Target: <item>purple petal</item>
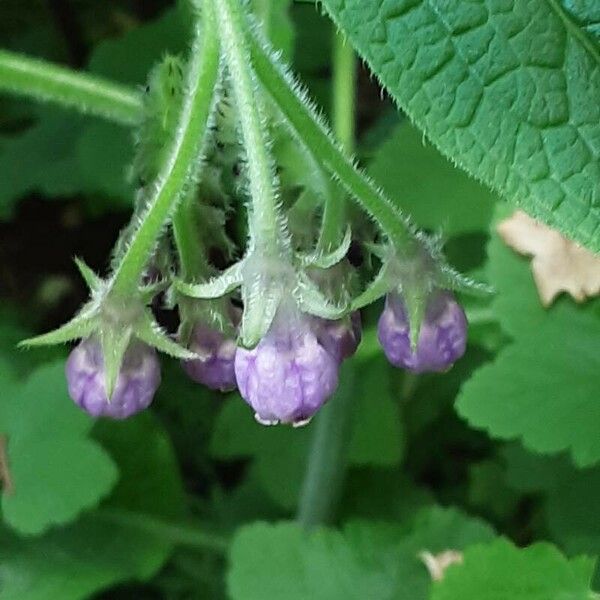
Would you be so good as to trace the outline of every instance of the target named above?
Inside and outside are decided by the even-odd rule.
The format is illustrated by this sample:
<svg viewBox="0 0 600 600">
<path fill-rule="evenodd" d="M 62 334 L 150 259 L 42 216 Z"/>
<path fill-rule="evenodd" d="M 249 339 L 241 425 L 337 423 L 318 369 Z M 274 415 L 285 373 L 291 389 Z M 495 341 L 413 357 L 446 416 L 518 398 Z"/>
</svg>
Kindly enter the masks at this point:
<svg viewBox="0 0 600 600">
<path fill-rule="evenodd" d="M 467 332 L 467 321 L 463 310 L 449 291 L 438 291 L 430 297 L 421 327 L 416 352 L 411 351 L 410 340 L 410 329 L 404 302 L 398 294 L 389 294 L 378 324 L 378 337 L 388 359 L 393 365 L 418 373 L 430 371 L 443 372 L 464 354 L 466 348 Z"/>
<path fill-rule="evenodd" d="M 314 317 L 314 328 L 319 342 L 336 360 L 339 363 L 353 355 L 357 349 L 362 337 L 362 331 L 360 313 L 356 311 L 347 318 L 339 320 L 330 320 Z"/>
<path fill-rule="evenodd" d="M 254 410 L 258 421 L 266 424 L 285 423 L 302 424 L 311 418 L 333 393 L 338 384 L 338 362 L 319 342 L 307 317 L 301 315 L 285 321 L 278 316 L 269 332 L 253 350 L 238 348 L 235 361 L 235 372 L 241 395 Z"/>
<path fill-rule="evenodd" d="M 103 357 L 99 343 L 91 339 L 86 339 L 73 349 L 67 361 L 66 372 L 69 393 L 74 402 L 93 417 L 103 416 L 115 419 L 124 419 L 147 408 L 151 403 L 161 380 L 159 362 L 155 350 L 145 344 L 133 343 L 126 352 L 112 398 L 108 400 L 105 389 L 105 378 Z"/>
<path fill-rule="evenodd" d="M 229 391 L 235 389 L 236 385 L 234 362 L 236 351 L 236 344 L 234 340 L 226 337 L 220 332 L 203 325 L 197 325 L 193 330 L 189 348 L 201 357 L 198 359 L 182 362 L 183 369 L 191 379 L 212 389 L 223 391 Z"/>
</svg>

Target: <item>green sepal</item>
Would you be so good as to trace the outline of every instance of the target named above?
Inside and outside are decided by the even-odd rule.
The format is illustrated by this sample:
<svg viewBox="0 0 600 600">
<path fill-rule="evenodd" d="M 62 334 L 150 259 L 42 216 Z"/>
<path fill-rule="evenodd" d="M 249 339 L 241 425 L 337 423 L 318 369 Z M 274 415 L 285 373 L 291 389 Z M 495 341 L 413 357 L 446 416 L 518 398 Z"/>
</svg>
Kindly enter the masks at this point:
<svg viewBox="0 0 600 600">
<path fill-rule="evenodd" d="M 187 283 L 177 279 L 174 280 L 174 285 L 177 290 L 184 295 L 194 298 L 209 299 L 217 298 L 225 295 L 241 285 L 243 280 L 243 272 L 242 274 L 244 260 L 233 265 L 217 276 L 204 283 L 197 284 Z"/>
<path fill-rule="evenodd" d="M 306 267 L 315 267 L 323 269 L 327 269 L 334 266 L 344 259 L 347 254 L 351 244 L 352 238 L 351 226 L 348 226 L 343 239 L 339 246 L 330 252 L 323 252 L 317 251 L 313 253 L 300 256 L 301 264 Z"/>
<path fill-rule="evenodd" d="M 101 288 L 103 284 L 103 280 L 81 259 L 75 256 L 74 261 L 79 271 L 86 283 L 88 287 L 93 293 L 98 292 Z"/>
<path fill-rule="evenodd" d="M 394 282 L 391 276 L 389 263 L 383 263 L 377 275 L 361 294 L 355 298 L 351 304 L 351 310 L 357 310 L 371 304 L 388 293 L 398 285 Z"/>
<path fill-rule="evenodd" d="M 94 330 L 97 324 L 95 311 L 88 309 L 84 307 L 83 311 L 68 322 L 57 329 L 47 333 L 31 338 L 19 342 L 18 347 L 33 347 L 62 344 L 76 339 L 88 337 Z"/>
<path fill-rule="evenodd" d="M 440 282 L 439 287 L 445 288 L 475 296 L 487 296 L 495 294 L 496 291 L 494 287 L 485 283 L 476 281 L 462 274 L 448 266 L 444 265 L 441 270 Z"/>
<path fill-rule="evenodd" d="M 109 403 L 112 398 L 125 353 L 129 346 L 132 335 L 132 328 L 129 326 L 116 328 L 116 327 L 107 326 L 100 329 L 97 333 L 99 338 L 103 356 L 104 368 L 104 376 L 106 393 Z"/>
<path fill-rule="evenodd" d="M 244 305 L 239 341 L 244 348 L 254 348 L 267 333 L 274 319 L 284 294 L 282 288 L 277 285 L 268 286 L 262 277 L 258 276 L 251 280 L 250 284 L 242 286 L 242 298 Z"/>
<path fill-rule="evenodd" d="M 145 305 L 149 304 L 155 296 L 164 291 L 169 287 L 169 282 L 166 280 L 160 280 L 160 281 L 153 283 L 141 286 L 138 289 L 139 294 L 142 301 Z"/>
<path fill-rule="evenodd" d="M 183 347 L 176 342 L 172 340 L 156 321 L 150 311 L 146 310 L 136 325 L 134 330 L 135 336 L 145 343 L 170 356 L 183 360 L 193 360 L 199 358 L 195 353 Z"/>
<path fill-rule="evenodd" d="M 407 317 L 409 325 L 409 331 L 411 350 L 414 354 L 417 348 L 421 327 L 426 310 L 429 292 L 424 286 L 414 284 L 409 287 L 405 286 L 402 291 L 402 297 L 406 310 Z"/>
<path fill-rule="evenodd" d="M 321 292 L 313 281 L 305 274 L 300 273 L 298 279 L 298 287 L 295 294 L 299 308 L 304 312 L 324 319 L 333 320 L 339 319 L 347 315 L 350 310 L 349 304 L 337 305 L 328 300 L 325 295 Z"/>
</svg>

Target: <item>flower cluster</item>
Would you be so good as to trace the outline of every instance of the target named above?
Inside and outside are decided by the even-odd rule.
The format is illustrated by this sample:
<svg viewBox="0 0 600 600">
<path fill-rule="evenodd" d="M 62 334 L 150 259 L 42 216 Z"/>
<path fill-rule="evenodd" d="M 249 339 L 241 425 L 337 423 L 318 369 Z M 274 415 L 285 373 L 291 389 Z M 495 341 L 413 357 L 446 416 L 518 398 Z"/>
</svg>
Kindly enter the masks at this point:
<svg viewBox="0 0 600 600">
<path fill-rule="evenodd" d="M 416 230 L 391 202 L 344 155 L 292 80 L 246 18 L 239 2 L 231 0 L 204 0 L 201 14 L 206 26 L 197 28 L 189 59 L 167 56 L 151 72 L 144 102 L 144 116 L 135 137 L 137 153 L 130 175 L 139 186 L 133 218 L 116 243 L 110 276 L 103 280 L 81 261 L 77 264 L 91 291 L 90 300 L 70 322 L 55 331 L 26 342 L 31 346 L 83 339 L 72 351 L 66 366 L 69 393 L 76 404 L 94 417 L 126 418 L 150 406 L 161 380 L 156 349 L 180 360 L 184 372 L 195 382 L 224 393 L 237 389 L 261 424 L 305 425 L 336 390 L 341 363 L 355 353 L 361 341 L 361 308 L 385 296 L 385 306 L 378 323 L 378 338 L 390 364 L 417 373 L 446 371 L 465 352 L 468 322 L 450 289 L 464 288 L 464 280 L 445 263 L 438 243 Z M 180 324 L 177 334 L 170 334 L 157 323 L 157 308 L 178 309 Z M 355 200 L 369 217 L 338 209 L 348 199 Z M 353 267 L 348 257 L 352 243 L 366 258 L 360 267 Z M 344 185 L 331 186 L 332 177 Z M 258 67 L 265 73 L 260 85 Z"/>
</svg>

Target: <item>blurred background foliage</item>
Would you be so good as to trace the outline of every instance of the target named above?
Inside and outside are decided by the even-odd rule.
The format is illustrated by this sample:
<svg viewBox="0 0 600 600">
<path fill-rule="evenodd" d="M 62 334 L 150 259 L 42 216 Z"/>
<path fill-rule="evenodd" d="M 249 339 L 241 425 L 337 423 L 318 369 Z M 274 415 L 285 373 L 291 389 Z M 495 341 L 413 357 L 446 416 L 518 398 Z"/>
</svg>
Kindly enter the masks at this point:
<svg viewBox="0 0 600 600">
<path fill-rule="evenodd" d="M 500 293 L 493 300 L 464 298 L 471 324 L 468 354 L 447 374 L 414 377 L 388 366 L 373 335 L 379 306 L 364 313 L 365 337 L 358 354 L 346 365 L 338 395 L 352 395 L 354 422 L 347 475 L 333 527 L 306 538 L 294 523 L 266 524 L 295 517 L 314 425 L 300 430 L 258 427 L 238 395 L 221 396 L 187 381 L 176 362 L 164 360 L 163 382 L 151 411 L 124 423 L 92 422 L 68 401 L 63 375 L 64 348 L 25 353 L 14 348 L 18 340 L 61 323 L 77 309 L 87 293 L 71 259 L 78 255 L 99 272 L 106 270 L 110 249 L 131 208 L 134 191 L 126 176 L 133 149 L 131 132 L 111 124 L 5 96 L 0 98 L 0 437 L 10 465 L 12 490 L 4 483 L 0 532 L 0 600 L 205 598 L 268 599 L 428 598 L 432 584 L 417 552 L 460 549 L 504 535 L 520 546 L 544 539 L 556 544 L 567 557 L 599 552 L 600 448 L 586 439 L 585 422 L 599 422 L 597 337 L 577 338 L 568 352 L 562 343 L 565 328 L 598 333 L 598 302 L 580 308 L 564 297 L 548 312 L 541 310 L 527 262 L 502 245 L 492 225 L 506 211 L 486 189 L 444 160 L 394 107 L 359 64 L 357 153 L 373 177 L 424 228 L 445 235 L 447 252 L 454 265 L 496 286 Z M 143 87 L 148 69 L 166 52 L 184 52 L 189 39 L 186 7 L 161 0 L 3 0 L 0 4 L 0 45 Z M 253 0 L 271 35 L 326 115 L 330 108 L 332 26 L 313 4 L 286 0 Z M 529 556 L 531 573 L 561 567 L 566 579 L 590 572 L 591 563 L 572 563 L 543 550 Z M 537 408 L 556 391 L 565 398 L 542 415 Z M 508 557 L 511 550 L 497 542 L 486 550 Z M 284 147 L 277 149 L 279 163 L 294 163 Z M 579 417 L 568 434 L 563 426 L 575 409 Z"/>
</svg>

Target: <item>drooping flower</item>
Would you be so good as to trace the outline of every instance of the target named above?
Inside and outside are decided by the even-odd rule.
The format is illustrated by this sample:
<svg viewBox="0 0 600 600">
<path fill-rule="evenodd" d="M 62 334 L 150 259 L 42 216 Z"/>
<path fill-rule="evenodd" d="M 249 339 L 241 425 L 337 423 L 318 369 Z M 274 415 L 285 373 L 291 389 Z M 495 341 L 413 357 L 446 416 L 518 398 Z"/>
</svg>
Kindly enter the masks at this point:
<svg viewBox="0 0 600 600">
<path fill-rule="evenodd" d="M 360 313 L 356 310 L 349 317 L 338 320 L 330 320 L 314 317 L 314 327 L 319 343 L 340 363 L 354 354 L 359 346 L 362 336 L 362 329 Z"/>
<path fill-rule="evenodd" d="M 378 338 L 390 363 L 416 373 L 431 371 L 442 372 L 451 367 L 465 352 L 467 336 L 467 321 L 464 311 L 449 291 L 435 291 L 429 298 L 421 326 L 416 351 L 412 351 L 410 341 L 410 327 L 404 302 L 398 293 L 390 293 L 386 298 L 386 303 L 378 324 Z"/>
<path fill-rule="evenodd" d="M 71 353 L 66 364 L 66 372 L 69 394 L 77 405 L 94 417 L 104 416 L 114 419 L 124 419 L 147 408 L 151 403 L 161 380 L 159 361 L 155 350 L 149 346 L 140 342 L 133 342 L 125 353 L 112 397 L 108 399 L 105 386 L 104 360 L 99 342 L 91 337 L 83 340 Z"/>
<path fill-rule="evenodd" d="M 234 362 L 236 351 L 236 342 L 219 331 L 202 324 L 197 324 L 192 332 L 188 348 L 200 357 L 196 359 L 182 361 L 183 368 L 188 376 L 195 381 L 215 390 L 228 391 L 235 389 L 236 385 Z"/>
<path fill-rule="evenodd" d="M 238 348 L 235 360 L 235 370 L 238 387 L 243 398 L 254 409 L 256 420 L 263 424 L 289 423 L 298 426 L 306 424 L 337 388 L 339 362 L 320 343 L 310 318 L 296 310 L 280 308 L 267 334 L 252 350 Z"/>
</svg>

